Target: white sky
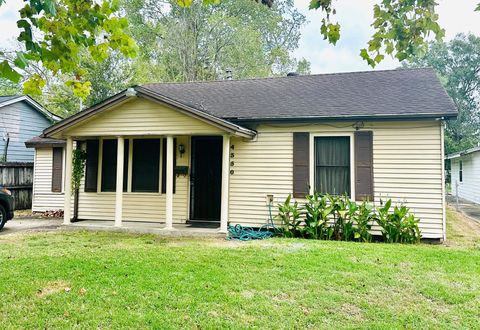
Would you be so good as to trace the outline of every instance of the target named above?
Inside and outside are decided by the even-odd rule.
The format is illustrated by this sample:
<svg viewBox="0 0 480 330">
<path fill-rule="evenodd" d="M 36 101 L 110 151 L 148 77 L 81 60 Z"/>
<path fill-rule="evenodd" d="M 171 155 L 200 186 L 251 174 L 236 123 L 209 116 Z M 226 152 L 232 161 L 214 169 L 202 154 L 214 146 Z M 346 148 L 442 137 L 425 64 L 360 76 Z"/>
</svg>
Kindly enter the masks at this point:
<svg viewBox="0 0 480 330">
<path fill-rule="evenodd" d="M 360 48 L 364 48 L 372 33 L 370 25 L 373 20 L 373 5 L 381 0 L 334 0 L 337 13 L 334 18 L 341 23 L 341 38 L 335 47 L 324 41 L 319 31 L 321 16 L 321 12 L 308 10 L 309 0 L 294 0 L 296 7 L 307 16 L 309 22 L 302 30 L 302 36 L 299 47 L 293 54 L 298 58 L 305 58 L 311 62 L 312 68 L 312 73 L 323 73 L 368 70 L 372 69 L 359 57 Z M 439 4 L 437 8 L 440 24 L 446 31 L 446 41 L 452 38 L 457 34 L 471 32 L 480 36 L 480 12 L 474 12 L 476 5 L 480 0 L 437 0 Z M 0 8 L 0 48 L 8 48 L 19 33 L 15 23 L 19 18 L 18 9 L 22 7 L 22 0 L 8 0 Z M 398 67 L 399 63 L 394 59 L 386 58 L 376 69 L 389 69 Z"/>
</svg>

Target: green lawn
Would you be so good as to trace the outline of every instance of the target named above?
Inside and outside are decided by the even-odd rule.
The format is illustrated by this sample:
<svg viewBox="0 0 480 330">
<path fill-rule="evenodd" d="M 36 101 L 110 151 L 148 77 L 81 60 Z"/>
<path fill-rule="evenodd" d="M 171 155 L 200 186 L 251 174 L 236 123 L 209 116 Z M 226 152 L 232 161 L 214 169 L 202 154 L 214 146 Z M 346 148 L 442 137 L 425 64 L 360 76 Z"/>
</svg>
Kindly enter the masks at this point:
<svg viewBox="0 0 480 330">
<path fill-rule="evenodd" d="M 0 329 L 19 328 L 228 328 L 359 328 L 480 328 L 480 250 L 477 243 L 445 245 L 390 245 L 277 239 L 247 243 L 207 240 L 167 239 L 151 236 L 107 233 L 59 232 L 0 236 Z"/>
</svg>

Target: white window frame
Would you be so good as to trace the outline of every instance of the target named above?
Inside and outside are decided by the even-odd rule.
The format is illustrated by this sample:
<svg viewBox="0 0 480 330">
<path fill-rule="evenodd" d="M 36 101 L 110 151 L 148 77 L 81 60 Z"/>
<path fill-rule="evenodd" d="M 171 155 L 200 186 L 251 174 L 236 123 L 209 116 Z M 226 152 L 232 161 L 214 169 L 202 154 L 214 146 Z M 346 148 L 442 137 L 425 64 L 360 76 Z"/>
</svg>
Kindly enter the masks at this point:
<svg viewBox="0 0 480 330">
<path fill-rule="evenodd" d="M 354 165 L 355 163 L 354 142 L 354 132 L 329 132 L 327 133 L 310 133 L 309 149 L 310 165 L 309 183 L 310 185 L 310 194 L 313 194 L 315 185 L 315 146 L 314 142 L 316 137 L 350 137 L 350 199 L 355 201 L 356 192 L 355 191 L 355 169 Z"/>
</svg>

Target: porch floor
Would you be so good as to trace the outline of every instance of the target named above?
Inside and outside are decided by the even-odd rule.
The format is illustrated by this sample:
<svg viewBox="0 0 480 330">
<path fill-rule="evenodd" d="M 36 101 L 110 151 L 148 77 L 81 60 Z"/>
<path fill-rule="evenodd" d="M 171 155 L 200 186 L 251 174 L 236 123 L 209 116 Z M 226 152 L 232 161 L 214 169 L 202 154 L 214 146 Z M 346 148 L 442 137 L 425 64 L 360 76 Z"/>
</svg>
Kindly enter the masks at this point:
<svg viewBox="0 0 480 330">
<path fill-rule="evenodd" d="M 122 227 L 114 227 L 114 221 L 96 220 L 81 220 L 83 221 L 74 222 L 68 225 L 63 225 L 64 229 L 71 230 L 81 230 L 102 231 L 117 232 L 136 233 L 153 234 L 163 236 L 188 237 L 215 237 L 224 238 L 227 234 L 219 232 L 219 228 L 207 228 L 184 223 L 173 223 L 173 230 L 165 230 L 165 223 L 149 222 L 127 221 L 122 222 Z"/>
</svg>

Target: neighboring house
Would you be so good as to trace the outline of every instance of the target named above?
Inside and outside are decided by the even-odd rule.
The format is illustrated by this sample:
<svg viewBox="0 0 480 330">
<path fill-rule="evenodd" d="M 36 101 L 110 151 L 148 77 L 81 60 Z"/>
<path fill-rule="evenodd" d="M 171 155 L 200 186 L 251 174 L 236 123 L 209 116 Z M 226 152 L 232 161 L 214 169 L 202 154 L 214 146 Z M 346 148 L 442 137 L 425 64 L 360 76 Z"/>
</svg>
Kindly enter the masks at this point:
<svg viewBox="0 0 480 330">
<path fill-rule="evenodd" d="M 268 219 L 267 200 L 271 194 L 275 206 L 292 193 L 299 200 L 314 190 L 324 193 L 339 194 L 346 193 L 358 201 L 369 199 L 380 205 L 381 201 L 390 198 L 395 202 L 404 203 L 419 217 L 423 238 L 445 239 L 445 216 L 443 156 L 443 120 L 457 116 L 456 109 L 432 70 L 412 69 L 208 82 L 146 84 L 129 89 L 46 129 L 40 138 L 30 144 L 36 148 L 34 211 L 61 207 L 61 192 L 51 193 L 53 185 L 71 197 L 71 185 L 72 151 L 75 144 L 87 151 L 86 171 L 79 194 L 78 219 L 110 220 L 119 226 L 125 221 L 159 222 L 167 229 L 188 221 L 206 221 L 215 223 L 225 232 L 228 223 L 255 226 L 262 226 Z M 64 139 L 66 154 L 62 177 L 58 180 L 60 170 L 51 164 L 62 164 L 60 153 L 51 139 Z M 63 198 L 65 222 L 69 224 L 72 214 L 72 197 Z M 52 185 L 51 173 L 57 173 Z"/>
<path fill-rule="evenodd" d="M 476 147 L 459 152 L 447 155 L 445 159 L 450 159 L 451 163 L 451 186 L 452 194 L 456 196 L 458 191 L 458 197 L 477 203 L 480 203 L 480 147 Z"/>
<path fill-rule="evenodd" d="M 44 129 L 48 127 L 61 118 L 49 112 L 33 99 L 28 96 L 0 96 L 0 161 L 5 162 L 34 162 L 34 151 L 26 148 L 24 143 L 28 140 L 41 134 Z"/>
</svg>

